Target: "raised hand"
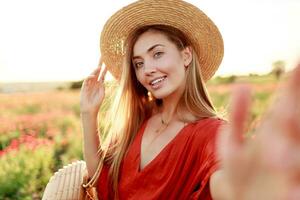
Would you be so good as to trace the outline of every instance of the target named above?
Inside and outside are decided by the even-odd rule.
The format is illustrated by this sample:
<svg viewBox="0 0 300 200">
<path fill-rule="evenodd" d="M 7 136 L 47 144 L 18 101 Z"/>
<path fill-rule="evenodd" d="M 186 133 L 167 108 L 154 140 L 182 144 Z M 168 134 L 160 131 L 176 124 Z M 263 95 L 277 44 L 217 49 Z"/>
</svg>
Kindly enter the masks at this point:
<svg viewBox="0 0 300 200">
<path fill-rule="evenodd" d="M 230 123 L 220 132 L 218 144 L 223 176 L 224 176 L 224 184 L 227 188 L 227 197 L 223 199 L 238 200 L 300 200 L 300 64 L 293 72 L 287 83 L 281 86 L 277 97 L 255 132 L 255 139 L 249 139 L 247 140 L 242 137 L 245 131 L 245 123 L 247 118 L 250 102 L 249 88 L 245 87 L 239 87 L 234 94 L 230 118 Z"/>
<path fill-rule="evenodd" d="M 105 96 L 105 92 L 104 81 L 107 70 L 104 63 L 102 63 L 101 59 L 100 59 L 98 67 L 84 80 L 81 90 L 80 99 L 80 109 L 81 113 L 94 113 L 92 114 L 98 113 L 100 107 L 103 100 Z"/>
</svg>

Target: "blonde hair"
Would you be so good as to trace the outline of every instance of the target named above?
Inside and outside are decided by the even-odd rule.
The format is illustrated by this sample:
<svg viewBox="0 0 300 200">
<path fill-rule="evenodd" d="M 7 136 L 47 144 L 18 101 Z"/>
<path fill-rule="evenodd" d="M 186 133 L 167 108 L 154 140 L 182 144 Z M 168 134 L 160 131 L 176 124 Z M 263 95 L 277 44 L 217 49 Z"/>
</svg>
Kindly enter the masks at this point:
<svg viewBox="0 0 300 200">
<path fill-rule="evenodd" d="M 105 163 L 110 165 L 109 175 L 110 185 L 114 191 L 115 199 L 118 199 L 118 187 L 119 171 L 120 165 L 129 147 L 136 135 L 144 120 L 148 118 L 153 114 L 154 110 L 160 106 L 163 102 L 158 99 L 152 100 L 148 98 L 148 92 L 137 80 L 134 69 L 132 65 L 132 57 L 133 47 L 140 35 L 148 31 L 157 31 L 167 36 L 167 38 L 177 46 L 178 50 L 182 50 L 187 47 L 191 46 L 189 42 L 182 32 L 172 27 L 161 25 L 155 25 L 139 28 L 127 41 L 125 45 L 128 53 L 125 56 L 120 83 L 110 111 L 110 116 L 104 124 L 106 125 L 104 132 L 107 136 L 104 141 L 99 150 L 106 153 L 102 154 L 101 165 Z M 176 112 L 179 113 L 186 110 L 195 117 L 192 119 L 183 115 L 181 120 L 185 122 L 191 122 L 202 118 L 215 117 L 216 113 L 208 94 L 202 77 L 198 60 L 196 53 L 193 50 L 193 59 L 187 69 L 187 74 L 185 90 L 179 102 Z"/>
</svg>

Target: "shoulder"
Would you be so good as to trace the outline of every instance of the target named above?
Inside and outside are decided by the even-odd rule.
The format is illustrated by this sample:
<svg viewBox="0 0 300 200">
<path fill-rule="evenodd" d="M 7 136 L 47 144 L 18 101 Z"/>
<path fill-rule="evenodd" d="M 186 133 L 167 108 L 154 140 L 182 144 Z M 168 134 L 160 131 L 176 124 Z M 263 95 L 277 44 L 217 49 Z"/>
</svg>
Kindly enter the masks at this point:
<svg viewBox="0 0 300 200">
<path fill-rule="evenodd" d="M 227 123 L 224 119 L 219 119 L 221 118 L 213 117 L 215 118 L 210 118 L 200 119 L 194 122 L 193 125 L 194 125 L 193 128 L 196 132 L 197 131 L 209 133 L 213 133 L 218 132 L 219 129 Z"/>
<path fill-rule="evenodd" d="M 188 128 L 190 137 L 192 137 L 194 142 L 201 146 L 205 144 L 210 143 L 215 141 L 219 132 L 224 125 L 228 123 L 224 120 L 219 118 L 204 118 L 206 119 L 201 119 L 196 121 L 191 124 L 190 124 Z"/>
</svg>

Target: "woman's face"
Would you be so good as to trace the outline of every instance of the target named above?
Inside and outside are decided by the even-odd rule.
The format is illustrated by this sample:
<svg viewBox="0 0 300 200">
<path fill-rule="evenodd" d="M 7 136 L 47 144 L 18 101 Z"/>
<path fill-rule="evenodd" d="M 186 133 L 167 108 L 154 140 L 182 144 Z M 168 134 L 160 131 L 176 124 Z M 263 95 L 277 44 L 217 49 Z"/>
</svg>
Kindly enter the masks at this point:
<svg viewBox="0 0 300 200">
<path fill-rule="evenodd" d="M 188 66 L 192 59 L 192 56 L 190 48 L 186 48 L 180 51 L 175 44 L 170 41 L 163 33 L 156 31 L 151 30 L 140 35 L 133 48 L 133 56 L 132 60 L 136 75 L 138 80 L 152 95 L 158 99 L 162 99 L 172 94 L 172 95 L 176 94 L 181 95 L 185 87 L 185 81 L 186 73 L 185 66 Z"/>
</svg>

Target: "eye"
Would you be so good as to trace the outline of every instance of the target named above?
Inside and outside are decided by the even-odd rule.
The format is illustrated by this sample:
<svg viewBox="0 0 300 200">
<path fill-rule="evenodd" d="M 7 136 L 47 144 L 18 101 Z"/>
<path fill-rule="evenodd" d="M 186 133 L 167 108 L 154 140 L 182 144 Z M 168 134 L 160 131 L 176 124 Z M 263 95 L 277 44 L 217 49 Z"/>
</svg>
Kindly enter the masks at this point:
<svg viewBox="0 0 300 200">
<path fill-rule="evenodd" d="M 138 69 L 144 66 L 142 65 L 145 63 L 141 62 L 136 62 L 134 65 L 136 69 Z"/>
<path fill-rule="evenodd" d="M 155 58 L 158 58 L 162 56 L 163 54 L 163 52 L 156 52 L 154 55 Z"/>
</svg>

